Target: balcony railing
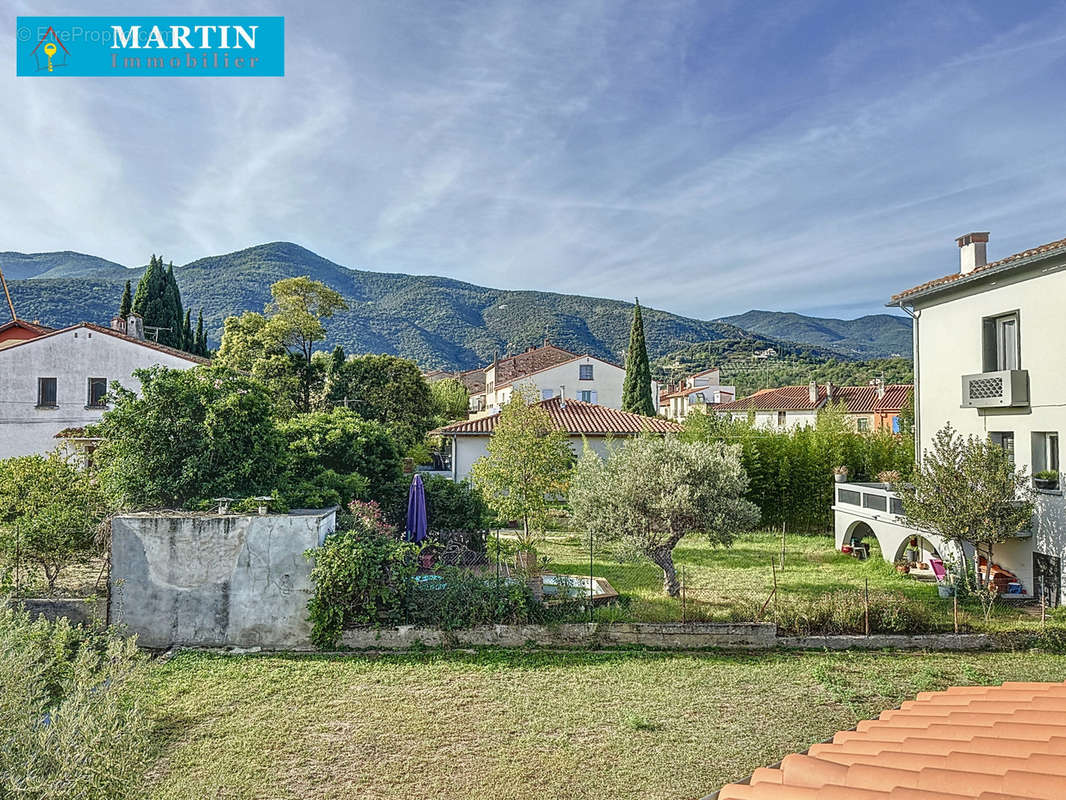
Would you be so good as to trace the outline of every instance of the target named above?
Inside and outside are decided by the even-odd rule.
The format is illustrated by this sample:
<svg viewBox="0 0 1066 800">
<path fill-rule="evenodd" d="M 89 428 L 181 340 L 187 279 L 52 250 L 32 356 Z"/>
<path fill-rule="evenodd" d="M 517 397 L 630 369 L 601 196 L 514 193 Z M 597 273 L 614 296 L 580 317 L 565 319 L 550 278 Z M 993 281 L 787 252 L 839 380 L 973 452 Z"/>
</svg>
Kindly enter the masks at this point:
<svg viewBox="0 0 1066 800">
<path fill-rule="evenodd" d="M 1024 370 L 1003 370 L 962 376 L 962 408 L 1014 407 L 1027 407 L 1029 403 L 1029 385 L 1028 372 Z"/>
<path fill-rule="evenodd" d="M 902 517 L 903 513 L 902 502 L 897 494 L 889 489 L 889 485 L 884 483 L 837 483 L 836 488 L 836 503 L 842 505 L 849 505 L 871 511 L 888 513 Z"/>
</svg>

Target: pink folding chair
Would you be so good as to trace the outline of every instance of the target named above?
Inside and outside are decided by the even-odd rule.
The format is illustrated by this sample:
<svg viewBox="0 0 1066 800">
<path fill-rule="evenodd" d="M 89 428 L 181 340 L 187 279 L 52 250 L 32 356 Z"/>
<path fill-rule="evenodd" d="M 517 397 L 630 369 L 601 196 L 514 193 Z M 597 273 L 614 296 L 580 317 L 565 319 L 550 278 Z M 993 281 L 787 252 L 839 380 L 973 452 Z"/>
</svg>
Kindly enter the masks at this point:
<svg viewBox="0 0 1066 800">
<path fill-rule="evenodd" d="M 928 562 L 935 576 L 938 583 L 943 582 L 947 576 L 946 570 L 942 560 L 938 558 L 930 557 Z"/>
</svg>

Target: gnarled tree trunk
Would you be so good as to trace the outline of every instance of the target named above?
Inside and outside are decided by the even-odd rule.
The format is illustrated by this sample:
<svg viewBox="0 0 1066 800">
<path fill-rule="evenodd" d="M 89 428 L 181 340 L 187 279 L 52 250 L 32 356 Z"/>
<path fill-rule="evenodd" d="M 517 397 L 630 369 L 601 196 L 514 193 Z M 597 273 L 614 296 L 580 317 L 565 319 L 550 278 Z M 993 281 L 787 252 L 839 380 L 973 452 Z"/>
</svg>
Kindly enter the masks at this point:
<svg viewBox="0 0 1066 800">
<path fill-rule="evenodd" d="M 672 557 L 672 547 L 661 547 L 649 552 L 649 559 L 663 570 L 663 588 L 665 593 L 672 597 L 680 596 L 680 584 Z"/>
</svg>

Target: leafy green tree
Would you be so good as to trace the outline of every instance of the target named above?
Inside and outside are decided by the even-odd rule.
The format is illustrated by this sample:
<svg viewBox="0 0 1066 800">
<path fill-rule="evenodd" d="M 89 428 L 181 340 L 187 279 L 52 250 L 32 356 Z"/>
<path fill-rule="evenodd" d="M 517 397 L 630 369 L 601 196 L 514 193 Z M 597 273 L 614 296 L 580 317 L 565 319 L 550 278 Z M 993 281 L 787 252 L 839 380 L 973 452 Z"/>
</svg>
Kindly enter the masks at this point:
<svg viewBox="0 0 1066 800">
<path fill-rule="evenodd" d="M 233 368 L 252 372 L 272 384 L 276 396 L 288 402 L 296 412 L 304 413 L 311 409 L 313 396 L 319 391 L 325 376 L 325 362 L 313 360 L 315 345 L 326 338 L 324 321 L 347 307 L 341 295 L 323 284 L 305 276 L 280 280 L 271 286 L 272 302 L 267 305 L 263 315 L 247 311 L 239 317 L 230 317 L 225 320 L 223 337 L 218 357 L 220 363 Z"/>
<path fill-rule="evenodd" d="M 331 410 L 298 415 L 279 423 L 279 429 L 286 442 L 287 458 L 287 477 L 283 493 L 291 505 L 314 507 L 337 504 L 344 505 L 352 500 L 369 498 L 383 505 L 391 500 L 391 488 L 402 479 L 402 460 L 391 437 L 381 424 L 363 419 L 351 410 L 336 408 Z"/>
<path fill-rule="evenodd" d="M 126 319 L 132 310 L 133 304 L 131 289 L 131 283 L 128 279 L 125 283 L 124 290 L 120 301 L 119 316 Z"/>
<path fill-rule="evenodd" d="M 466 386 L 457 378 L 446 378 L 431 383 L 430 388 L 433 398 L 436 427 L 466 419 L 469 412 L 469 396 Z"/>
<path fill-rule="evenodd" d="M 993 442 L 974 436 L 962 438 L 950 424 L 939 430 L 934 438 L 932 450 L 924 452 L 920 467 L 913 474 L 910 481 L 897 487 L 908 523 L 918 528 L 933 532 L 948 541 L 959 544 L 970 543 L 986 560 L 985 573 L 979 576 L 982 586 L 988 586 L 996 546 L 1011 541 L 1018 533 L 1031 525 L 1034 511 L 1033 490 L 1025 469 L 1016 469 L 1004 449 Z"/>
<path fill-rule="evenodd" d="M 328 383 L 327 404 L 346 406 L 365 419 L 379 422 L 387 428 L 404 454 L 423 442 L 425 435 L 433 425 L 435 405 L 429 385 L 414 362 L 392 355 L 374 355 L 351 356 L 333 369 Z"/>
<path fill-rule="evenodd" d="M 635 304 L 628 351 L 626 361 L 626 371 L 623 388 L 622 410 L 646 416 L 655 416 L 657 412 L 657 403 L 652 396 L 651 377 L 640 305 L 638 299 Z"/>
<path fill-rule="evenodd" d="M 473 482 L 483 492 L 490 507 L 501 519 L 522 521 L 522 547 L 532 550 L 535 529 L 543 530 L 553 499 L 566 496 L 574 455 L 569 445 L 567 432 L 555 428 L 545 410 L 534 402 L 535 398 L 525 387 L 519 386 L 502 409 L 494 431 L 487 446 L 488 454 L 475 462 L 471 471 Z"/>
<path fill-rule="evenodd" d="M 221 495 L 240 498 L 273 493 L 278 484 L 284 462 L 285 444 L 275 425 L 270 391 L 258 380 L 222 367 L 202 366 L 185 371 L 155 367 L 135 371 L 134 375 L 141 383 L 140 395 L 113 383 L 114 403 L 97 428 L 104 440 L 97 453 L 96 464 L 104 487 L 122 508 L 194 507 Z"/>
<path fill-rule="evenodd" d="M 96 478 L 57 450 L 45 455 L 29 455 L 0 460 L 0 531 L 4 548 L 13 557 L 16 547 L 21 557 L 39 565 L 44 573 L 51 592 L 61 571 L 70 564 L 87 560 L 97 549 L 94 543 L 96 531 L 107 511 L 107 505 Z"/>
<path fill-rule="evenodd" d="M 681 442 L 675 437 L 645 436 L 628 442 L 603 460 L 588 446 L 578 462 L 569 494 L 576 526 L 630 554 L 638 554 L 654 562 L 663 572 L 664 593 L 676 597 L 681 592 L 672 553 L 685 535 L 705 535 L 712 543 L 729 546 L 738 532 L 749 530 L 759 523 L 759 509 L 744 497 L 749 480 L 741 462 L 739 447 L 717 443 Z"/>
<path fill-rule="evenodd" d="M 66 797 L 81 800 L 126 800 L 146 796 L 141 779 L 154 758 L 151 722 L 134 689 L 143 691 L 146 659 L 131 639 L 72 625 L 63 617 L 53 623 L 19 609 L 0 608 L 0 727 L 5 741 L 0 750 L 0 797 L 28 800 L 59 800 Z"/>
</svg>

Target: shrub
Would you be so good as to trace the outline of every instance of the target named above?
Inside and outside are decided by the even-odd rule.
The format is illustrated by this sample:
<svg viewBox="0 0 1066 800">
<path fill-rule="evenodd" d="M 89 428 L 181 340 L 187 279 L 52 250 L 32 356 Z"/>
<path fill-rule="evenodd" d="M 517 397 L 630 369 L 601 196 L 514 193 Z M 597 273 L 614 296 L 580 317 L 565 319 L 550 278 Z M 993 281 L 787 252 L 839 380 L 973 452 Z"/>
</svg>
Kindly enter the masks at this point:
<svg viewBox="0 0 1066 800">
<path fill-rule="evenodd" d="M 454 567 L 445 567 L 431 580 L 418 582 L 412 591 L 410 599 L 409 619 L 413 623 L 451 630 L 487 624 L 524 624 L 541 620 L 543 606 L 534 599 L 532 592 L 526 583 L 509 580 L 501 580 Z"/>
<path fill-rule="evenodd" d="M 440 476 L 431 476 L 424 481 L 429 531 L 434 532 L 462 532 L 470 535 L 464 538 L 467 546 L 479 552 L 485 552 L 485 532 L 488 526 L 489 510 L 481 491 L 468 481 L 456 482 Z"/>
<path fill-rule="evenodd" d="M 145 713 L 129 693 L 131 681 L 139 677 L 143 662 L 132 640 L 71 626 L 65 618 L 52 624 L 42 619 L 33 622 L 25 611 L 0 608 L 0 796 L 44 800 L 75 798 L 82 800 L 116 800 L 136 796 L 140 778 L 150 761 L 149 725 Z"/>
<path fill-rule="evenodd" d="M 799 636 L 820 635 L 863 634 L 865 630 L 864 592 L 859 589 L 841 589 L 812 598 L 782 599 L 777 606 L 777 626 L 782 633 Z M 869 596 L 870 633 L 879 634 L 914 634 L 934 632 L 942 626 L 936 608 L 897 592 L 871 592 Z"/>
<path fill-rule="evenodd" d="M 323 650 L 336 647 L 343 629 L 356 625 L 399 621 L 402 617 L 415 568 L 416 546 L 399 540 L 394 529 L 384 521 L 376 504 L 353 502 L 341 528 L 328 536 L 322 546 L 307 551 L 306 556 L 315 562 L 310 573 L 315 592 L 308 604 L 312 643 Z"/>
</svg>

